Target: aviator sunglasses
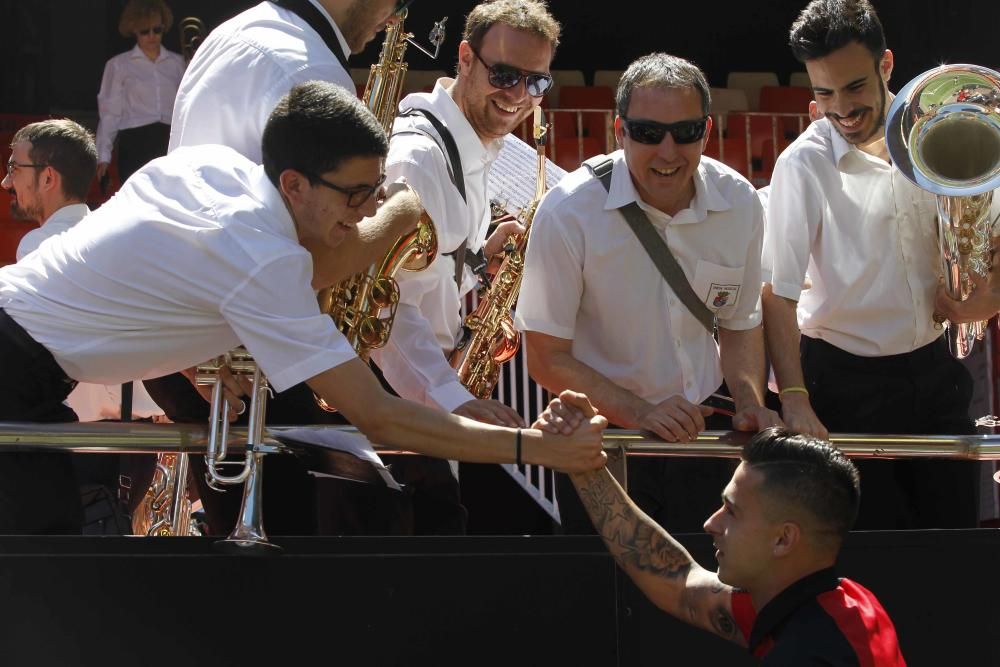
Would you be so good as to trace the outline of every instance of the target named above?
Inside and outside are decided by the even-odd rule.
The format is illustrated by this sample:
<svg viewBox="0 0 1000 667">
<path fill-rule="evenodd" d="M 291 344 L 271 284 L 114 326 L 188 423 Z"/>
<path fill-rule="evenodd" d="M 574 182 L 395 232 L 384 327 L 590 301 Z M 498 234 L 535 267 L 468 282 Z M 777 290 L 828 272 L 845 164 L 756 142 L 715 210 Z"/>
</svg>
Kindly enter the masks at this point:
<svg viewBox="0 0 1000 667">
<path fill-rule="evenodd" d="M 488 70 L 488 80 L 491 86 L 500 89 L 508 89 L 517 85 L 524 78 L 528 94 L 533 97 L 543 97 L 553 84 L 553 78 L 547 74 L 523 71 L 513 66 L 500 63 L 489 65 L 478 53 L 475 49 L 471 49 L 476 57 Z"/>
<path fill-rule="evenodd" d="M 690 144 L 700 141 L 704 137 L 707 126 L 707 115 L 699 119 L 682 121 L 666 124 L 650 120 L 636 120 L 622 117 L 622 121 L 629 136 L 635 141 L 642 144 L 653 145 L 660 144 L 668 132 L 672 135 L 675 144 Z"/>
</svg>

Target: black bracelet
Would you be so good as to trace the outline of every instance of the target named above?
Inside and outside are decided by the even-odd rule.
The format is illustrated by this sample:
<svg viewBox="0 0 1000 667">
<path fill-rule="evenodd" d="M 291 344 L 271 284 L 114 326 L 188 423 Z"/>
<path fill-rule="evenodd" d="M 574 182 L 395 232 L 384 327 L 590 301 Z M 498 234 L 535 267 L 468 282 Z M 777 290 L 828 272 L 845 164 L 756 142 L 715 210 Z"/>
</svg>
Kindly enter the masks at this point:
<svg viewBox="0 0 1000 667">
<path fill-rule="evenodd" d="M 521 454 L 522 450 L 522 429 L 518 428 L 516 431 L 516 449 L 515 464 L 520 467 L 522 464 Z"/>
</svg>

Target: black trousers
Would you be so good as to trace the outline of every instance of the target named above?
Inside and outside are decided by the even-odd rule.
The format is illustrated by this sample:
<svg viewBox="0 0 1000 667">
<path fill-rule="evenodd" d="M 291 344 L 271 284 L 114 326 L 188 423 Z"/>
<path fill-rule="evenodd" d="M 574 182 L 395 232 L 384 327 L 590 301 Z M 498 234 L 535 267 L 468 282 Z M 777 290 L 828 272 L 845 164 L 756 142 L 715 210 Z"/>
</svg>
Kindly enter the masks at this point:
<svg viewBox="0 0 1000 667">
<path fill-rule="evenodd" d="M 153 159 L 166 155 L 169 143 L 170 125 L 162 123 L 155 123 L 147 125 L 123 130 L 118 132 L 118 170 L 120 179 L 122 183 L 136 171 Z"/>
<path fill-rule="evenodd" d="M 639 508 L 672 533 L 702 533 L 704 522 L 720 507 L 720 495 L 738 465 L 737 461 L 728 459 L 664 457 L 629 457 L 627 461 L 628 493 Z M 555 481 L 559 507 L 562 534 L 597 534 L 569 476 L 556 472 Z M 706 429 L 711 430 L 728 430 L 732 428 L 731 417 L 715 414 L 706 419 Z"/>
<path fill-rule="evenodd" d="M 864 433 L 962 435 L 976 433 L 968 413 L 973 389 L 972 379 L 966 368 L 949 354 L 944 337 L 911 353 L 872 358 L 855 356 L 824 341 L 803 336 L 801 340 L 802 369 L 815 413 L 832 433 Z M 935 528 L 967 528 L 977 526 L 979 464 L 975 462 L 936 460 L 856 460 L 861 475 L 862 499 L 856 530 Z"/>
<path fill-rule="evenodd" d="M 70 455 L 66 453 L 11 452 L 0 455 L 0 534 L 80 534 L 82 527 L 83 515 L 79 490 Z M 77 421 L 76 413 L 62 402 L 77 383 L 67 377 L 49 352 L 35 340 L 4 311 L 0 308 L 0 363 L 5 381 L 0 385 L 0 420 L 51 423 Z"/>
</svg>

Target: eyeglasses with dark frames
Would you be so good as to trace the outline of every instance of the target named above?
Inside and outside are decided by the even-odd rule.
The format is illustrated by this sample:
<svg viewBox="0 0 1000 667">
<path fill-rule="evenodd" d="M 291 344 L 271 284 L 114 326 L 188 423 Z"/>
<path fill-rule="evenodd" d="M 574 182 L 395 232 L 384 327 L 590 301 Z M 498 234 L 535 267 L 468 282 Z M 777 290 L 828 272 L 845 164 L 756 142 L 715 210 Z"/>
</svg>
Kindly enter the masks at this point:
<svg viewBox="0 0 1000 667">
<path fill-rule="evenodd" d="M 161 35 L 165 30 L 165 26 L 159 25 L 135 31 L 138 35 L 147 36 L 151 33 L 157 35 Z"/>
<path fill-rule="evenodd" d="M 500 89 L 508 89 L 518 85 L 523 78 L 526 83 L 527 93 L 533 97 L 543 97 L 554 83 L 551 75 L 543 73 L 525 71 L 508 64 L 498 63 L 491 65 L 486 62 L 475 49 L 471 49 L 476 57 L 488 71 L 488 82 L 494 87 Z"/>
<path fill-rule="evenodd" d="M 628 135 L 636 142 L 648 145 L 657 145 L 661 143 L 669 131 L 675 143 L 681 145 L 694 143 L 703 139 L 707 128 L 707 116 L 697 119 L 681 121 L 667 124 L 649 120 L 630 119 L 623 116 L 622 121 Z"/>
<path fill-rule="evenodd" d="M 13 176 L 15 169 L 22 168 L 29 168 L 42 169 L 47 167 L 50 165 L 43 163 L 37 164 L 19 163 L 12 159 L 9 159 L 6 164 L 6 173 Z"/>
<path fill-rule="evenodd" d="M 374 193 L 379 192 L 379 198 L 382 198 L 382 188 L 387 176 L 383 173 L 376 183 L 370 186 L 364 185 L 347 188 L 332 183 L 317 175 L 307 175 L 311 183 L 315 184 L 319 184 L 346 195 L 347 197 L 347 206 L 350 208 L 357 208 L 365 204 Z"/>
</svg>

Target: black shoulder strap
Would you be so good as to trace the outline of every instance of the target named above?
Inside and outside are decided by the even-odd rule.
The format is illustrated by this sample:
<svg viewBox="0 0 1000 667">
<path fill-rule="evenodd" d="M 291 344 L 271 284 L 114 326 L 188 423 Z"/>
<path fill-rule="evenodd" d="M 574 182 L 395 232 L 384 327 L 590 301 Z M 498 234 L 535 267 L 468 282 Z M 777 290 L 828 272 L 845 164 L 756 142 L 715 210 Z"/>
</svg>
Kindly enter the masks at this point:
<svg viewBox="0 0 1000 667">
<path fill-rule="evenodd" d="M 463 200 L 467 202 L 466 192 L 464 182 L 464 174 L 460 154 L 454 137 L 444 124 L 436 116 L 426 109 L 410 108 L 400 112 L 397 117 L 410 117 L 417 115 L 424 117 L 431 123 L 444 145 L 442 151 L 448 159 L 448 166 L 452 180 Z M 419 130 L 413 130 L 394 133 L 393 136 L 412 132 L 431 136 Z M 437 140 L 431 137 L 437 144 Z"/>
<path fill-rule="evenodd" d="M 710 334 L 714 334 L 716 325 L 715 315 L 698 297 L 665 241 L 658 234 L 646 215 L 635 201 L 619 209 L 628 224 L 667 283 L 693 316 L 697 319 Z M 609 156 L 600 155 L 583 162 L 601 182 L 606 191 L 610 190 L 613 167 L 613 160 Z"/>
<path fill-rule="evenodd" d="M 325 43 L 341 64 L 346 72 L 350 72 L 348 62 L 348 54 L 344 53 L 339 40 L 329 21 L 316 6 L 307 0 L 270 0 L 274 4 L 284 8 L 296 14 L 318 33 Z"/>
<path fill-rule="evenodd" d="M 410 108 L 400 112 L 398 117 L 411 117 L 417 115 L 424 117 L 431 123 L 444 145 L 442 151 L 447 159 L 447 164 L 452 181 L 463 200 L 467 202 L 466 192 L 464 184 L 464 174 L 460 154 L 454 137 L 444 124 L 436 116 L 426 109 Z M 470 260 L 478 256 L 467 257 L 467 238 L 453 253 L 447 253 L 453 257 L 455 264 L 455 273 L 454 278 L 460 290 L 464 268 L 467 263 L 476 271 Z M 436 138 L 418 129 L 393 133 L 393 136 L 412 133 L 428 136 L 442 147 Z"/>
</svg>

